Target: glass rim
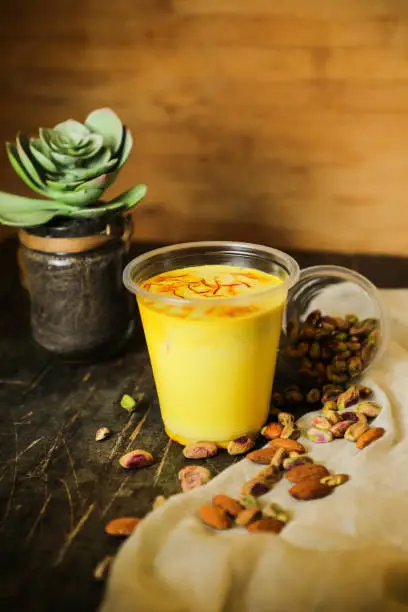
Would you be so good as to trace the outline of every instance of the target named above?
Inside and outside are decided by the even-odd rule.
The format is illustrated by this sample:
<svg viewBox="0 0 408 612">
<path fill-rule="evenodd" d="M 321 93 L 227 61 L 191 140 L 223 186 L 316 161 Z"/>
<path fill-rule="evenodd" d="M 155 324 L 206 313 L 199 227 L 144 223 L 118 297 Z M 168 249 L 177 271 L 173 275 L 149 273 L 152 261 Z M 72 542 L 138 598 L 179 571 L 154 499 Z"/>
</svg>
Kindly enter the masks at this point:
<svg viewBox="0 0 408 612">
<path fill-rule="evenodd" d="M 258 244 L 235 241 L 194 241 L 170 245 L 151 250 L 136 257 L 127 264 L 123 272 L 123 282 L 126 288 L 137 297 L 159 301 L 177 306 L 191 305 L 208 307 L 208 302 L 200 298 L 183 298 L 153 293 L 143 288 L 137 283 L 133 279 L 135 269 L 140 269 L 149 262 L 160 256 L 200 248 L 212 248 L 223 247 L 227 250 L 239 249 L 257 251 L 271 256 L 281 268 L 286 270 L 287 278 L 283 280 L 281 284 L 262 290 L 238 296 L 223 298 L 216 298 L 217 305 L 224 305 L 245 303 L 256 297 L 260 297 L 286 287 L 288 289 L 296 283 L 300 274 L 300 269 L 296 260 L 286 253 L 277 249 Z"/>
</svg>

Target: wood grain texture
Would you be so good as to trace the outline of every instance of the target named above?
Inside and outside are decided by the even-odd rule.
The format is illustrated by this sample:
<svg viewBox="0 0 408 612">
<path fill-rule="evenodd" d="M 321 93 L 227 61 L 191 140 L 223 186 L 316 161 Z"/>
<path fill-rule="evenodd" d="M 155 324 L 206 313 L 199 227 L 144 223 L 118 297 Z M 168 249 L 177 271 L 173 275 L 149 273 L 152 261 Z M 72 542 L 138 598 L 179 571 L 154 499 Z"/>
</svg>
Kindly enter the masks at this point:
<svg viewBox="0 0 408 612">
<path fill-rule="evenodd" d="M 124 0 L 114 3 L 103 0 L 84 0 L 80 3 L 15 0 L 6 4 L 0 25 L 0 140 L 12 139 L 18 129 L 31 133 L 40 125 L 51 125 L 70 116 L 81 119 L 93 108 L 106 105 L 114 108 L 134 133 L 135 147 L 130 159 L 112 190 L 112 195 L 137 182 L 146 182 L 150 188 L 145 202 L 135 213 L 135 239 L 179 242 L 190 239 L 241 239 L 289 248 L 408 254 L 406 199 L 408 191 L 406 164 L 408 133 L 408 3 L 404 0 L 252 0 Z M 2 189 L 28 194 L 2 154 L 0 158 L 0 184 Z"/>
</svg>

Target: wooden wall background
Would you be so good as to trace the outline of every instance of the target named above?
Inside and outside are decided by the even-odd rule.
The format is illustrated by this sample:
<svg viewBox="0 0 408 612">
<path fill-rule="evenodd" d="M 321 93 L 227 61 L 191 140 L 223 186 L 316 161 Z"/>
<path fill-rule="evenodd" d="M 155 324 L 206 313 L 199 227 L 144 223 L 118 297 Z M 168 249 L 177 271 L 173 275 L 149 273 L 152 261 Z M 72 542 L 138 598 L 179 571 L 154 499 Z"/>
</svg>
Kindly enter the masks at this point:
<svg viewBox="0 0 408 612">
<path fill-rule="evenodd" d="M 0 141 L 13 138 L 18 128 L 31 133 L 38 125 L 51 125 L 70 116 L 82 120 L 93 107 L 112 106 L 133 131 L 136 147 L 113 191 L 117 192 L 139 181 L 149 184 L 148 198 L 135 214 L 137 238 L 170 241 L 190 239 L 245 239 L 283 247 L 408 254 L 408 0 L 115 0 L 3 0 L 0 27 Z M 25 191 L 0 153 L 0 187 L 4 190 Z"/>
</svg>

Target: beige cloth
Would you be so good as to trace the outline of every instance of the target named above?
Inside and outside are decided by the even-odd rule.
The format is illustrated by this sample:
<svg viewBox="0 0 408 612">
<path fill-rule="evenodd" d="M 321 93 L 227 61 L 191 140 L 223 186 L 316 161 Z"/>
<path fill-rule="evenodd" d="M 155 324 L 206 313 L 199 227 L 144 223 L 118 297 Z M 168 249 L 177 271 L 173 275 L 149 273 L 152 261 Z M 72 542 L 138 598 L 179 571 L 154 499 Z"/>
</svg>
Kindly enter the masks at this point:
<svg viewBox="0 0 408 612">
<path fill-rule="evenodd" d="M 221 492 L 237 496 L 242 483 L 256 473 L 258 468 L 244 459 L 223 472 L 203 488 L 173 497 L 148 516 L 122 547 L 112 569 L 101 612 L 355 612 L 399 612 L 408 608 L 408 291 L 383 292 L 393 319 L 393 337 L 389 352 L 378 370 L 364 382 L 375 387 L 377 400 L 385 406 L 374 424 L 386 428 L 386 436 L 361 452 L 350 442 L 341 439 L 321 446 L 301 438 L 315 462 L 320 461 L 335 472 L 345 472 L 351 476 L 350 482 L 340 487 L 328 498 L 306 502 L 296 502 L 288 494 L 289 483 L 284 478 L 261 500 L 264 504 L 274 501 L 293 512 L 294 518 L 279 536 L 271 534 L 250 534 L 238 529 L 215 533 L 201 524 L 197 517 L 198 508 L 215 494 Z"/>
</svg>

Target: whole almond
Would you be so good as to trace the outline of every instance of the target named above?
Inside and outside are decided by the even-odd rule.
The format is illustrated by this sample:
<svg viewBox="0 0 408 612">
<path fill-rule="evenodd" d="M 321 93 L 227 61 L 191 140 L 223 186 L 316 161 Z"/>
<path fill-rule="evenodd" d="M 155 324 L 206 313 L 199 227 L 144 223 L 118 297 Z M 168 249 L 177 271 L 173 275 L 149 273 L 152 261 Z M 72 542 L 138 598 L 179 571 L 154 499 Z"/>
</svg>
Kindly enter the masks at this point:
<svg viewBox="0 0 408 612">
<path fill-rule="evenodd" d="M 229 529 L 231 526 L 230 520 L 225 512 L 220 508 L 213 505 L 208 504 L 202 506 L 199 511 L 199 515 L 201 520 L 207 525 L 215 529 L 220 530 Z"/>
<path fill-rule="evenodd" d="M 285 526 L 284 522 L 271 517 L 267 517 L 256 521 L 251 523 L 247 526 L 247 530 L 252 533 L 257 532 L 272 532 L 277 534 L 280 533 Z"/>
<path fill-rule="evenodd" d="M 218 451 L 217 445 L 213 442 L 200 441 L 198 442 L 193 442 L 187 445 L 183 450 L 183 454 L 185 458 L 192 459 L 200 459 L 212 457 L 216 455 Z"/>
<path fill-rule="evenodd" d="M 269 440 L 272 440 L 276 438 L 280 437 L 283 427 L 280 423 L 276 422 L 272 422 L 263 427 L 261 431 L 261 435 L 262 435 Z"/>
<path fill-rule="evenodd" d="M 327 468 L 322 465 L 309 463 L 295 467 L 288 471 L 285 475 L 289 481 L 294 483 L 298 483 L 304 480 L 311 479 L 320 479 L 324 477 L 329 475 Z"/>
<path fill-rule="evenodd" d="M 376 440 L 382 437 L 385 432 L 384 428 L 379 427 L 375 427 L 367 430 L 359 437 L 356 443 L 357 448 L 363 449 L 369 445 Z"/>
<path fill-rule="evenodd" d="M 218 494 L 213 497 L 212 504 L 220 508 L 230 516 L 235 518 L 237 516 L 242 512 L 243 508 L 240 503 L 231 497 L 223 494 Z"/>
<path fill-rule="evenodd" d="M 248 459 L 255 463 L 259 464 L 268 465 L 271 461 L 276 453 L 278 449 L 270 447 L 259 449 L 253 451 L 246 455 L 246 459 Z"/>
<path fill-rule="evenodd" d="M 276 449 L 279 448 L 283 448 L 288 451 L 296 451 L 302 453 L 306 453 L 304 446 L 295 440 L 286 438 L 277 438 L 270 441 L 269 444 L 272 448 Z"/>
<path fill-rule="evenodd" d="M 141 519 L 134 517 L 123 517 L 111 520 L 105 527 L 105 532 L 110 535 L 117 536 L 129 536 L 135 529 L 139 523 L 140 523 Z"/>
<path fill-rule="evenodd" d="M 319 479 L 313 478 L 315 479 L 309 479 L 303 480 L 293 485 L 289 490 L 289 494 L 293 497 L 298 500 L 304 501 L 316 499 L 324 497 L 328 495 L 332 492 L 333 488 L 321 483 Z"/>
<path fill-rule="evenodd" d="M 248 525 L 252 522 L 259 519 L 262 515 L 261 511 L 257 508 L 246 508 L 239 513 L 236 519 L 236 525 L 243 527 Z"/>
</svg>

